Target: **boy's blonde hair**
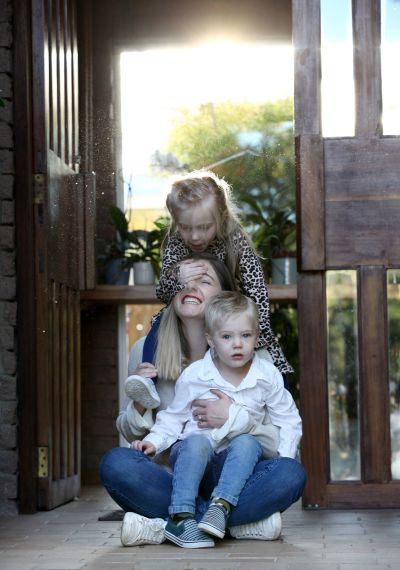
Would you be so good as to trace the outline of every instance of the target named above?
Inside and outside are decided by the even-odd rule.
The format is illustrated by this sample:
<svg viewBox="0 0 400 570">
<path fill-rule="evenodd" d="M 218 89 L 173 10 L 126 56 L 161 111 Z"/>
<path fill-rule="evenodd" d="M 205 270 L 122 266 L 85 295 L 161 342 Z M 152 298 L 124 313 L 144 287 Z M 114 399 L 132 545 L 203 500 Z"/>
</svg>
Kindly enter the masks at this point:
<svg viewBox="0 0 400 570">
<path fill-rule="evenodd" d="M 163 312 L 157 335 L 157 344 L 155 354 L 155 365 L 158 371 L 158 375 L 165 380 L 176 381 L 183 369 L 188 363 L 189 355 L 188 344 L 184 335 L 181 322 L 176 314 L 172 301 L 169 306 Z M 208 261 L 213 268 L 217 276 L 222 289 L 228 291 L 234 291 L 237 289 L 236 284 L 231 274 L 225 264 L 217 258 L 209 253 L 205 252 L 194 252 L 185 259 Z"/>
<path fill-rule="evenodd" d="M 259 308 L 253 300 L 238 292 L 226 291 L 222 291 L 210 300 L 207 305 L 205 313 L 205 329 L 207 334 L 212 335 L 222 328 L 226 320 L 232 316 L 237 316 L 244 313 L 248 314 L 251 320 L 253 329 L 258 333 L 259 329 Z"/>
</svg>

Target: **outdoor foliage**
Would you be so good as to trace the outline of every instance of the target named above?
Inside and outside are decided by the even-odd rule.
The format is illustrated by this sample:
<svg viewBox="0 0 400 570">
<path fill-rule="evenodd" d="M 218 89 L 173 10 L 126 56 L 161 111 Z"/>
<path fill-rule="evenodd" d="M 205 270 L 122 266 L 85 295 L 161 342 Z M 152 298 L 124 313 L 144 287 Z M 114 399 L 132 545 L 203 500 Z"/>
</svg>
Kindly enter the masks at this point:
<svg viewBox="0 0 400 570">
<path fill-rule="evenodd" d="M 232 184 L 243 222 L 260 254 L 267 260 L 283 253 L 295 252 L 295 207 L 293 129 L 293 105 L 291 98 L 265 104 L 222 102 L 217 104 L 209 103 L 194 109 L 181 109 L 172 127 L 168 143 L 169 165 L 175 170 L 178 164 L 186 171 L 204 168 L 212 170 Z M 168 170 L 168 164 L 157 162 L 158 171 Z"/>
<path fill-rule="evenodd" d="M 264 259 L 266 276 L 270 275 L 270 259 L 280 254 L 295 251 L 295 195 L 293 129 L 293 102 L 291 97 L 280 101 L 261 104 L 224 102 L 205 104 L 196 109 L 181 109 L 171 130 L 166 154 L 156 153 L 153 158 L 155 170 L 162 173 L 194 170 L 203 168 L 212 170 L 219 176 L 225 178 L 232 186 L 242 221 L 258 251 Z M 295 370 L 295 374 L 289 377 L 290 391 L 298 403 L 299 395 L 296 373 L 298 369 L 297 310 L 293 307 L 271 304 L 271 324 L 287 358 Z"/>
</svg>

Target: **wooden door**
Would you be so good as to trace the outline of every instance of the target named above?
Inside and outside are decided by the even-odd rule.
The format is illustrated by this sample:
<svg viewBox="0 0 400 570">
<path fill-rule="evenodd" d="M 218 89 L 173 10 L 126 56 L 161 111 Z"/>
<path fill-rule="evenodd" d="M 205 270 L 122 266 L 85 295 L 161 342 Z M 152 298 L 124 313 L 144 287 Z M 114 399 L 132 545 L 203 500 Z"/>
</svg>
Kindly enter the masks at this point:
<svg viewBox="0 0 400 570">
<path fill-rule="evenodd" d="M 380 43 L 380 2 L 376 0 L 352 0 L 355 100 L 355 136 L 343 138 L 323 138 L 321 131 L 321 53 L 320 48 L 321 24 L 320 0 L 293 0 L 293 28 L 295 52 L 295 108 L 300 276 L 298 286 L 299 338 L 301 377 L 301 408 L 304 425 L 302 459 L 308 474 L 308 481 L 303 500 L 305 507 L 400 507 L 400 483 L 391 472 L 391 448 L 388 351 L 387 270 L 400 267 L 400 233 L 398 227 L 400 216 L 400 138 L 395 136 L 383 136 L 381 123 L 382 105 Z M 357 376 L 354 410 L 359 438 L 355 451 L 360 457 L 358 475 L 337 480 L 333 474 L 331 387 L 329 373 L 329 348 L 330 322 L 327 318 L 328 310 L 327 285 L 331 272 L 344 271 L 354 272 L 354 296 L 355 372 Z M 349 313 L 348 305 L 343 305 L 341 316 Z"/>
<path fill-rule="evenodd" d="M 19 347 L 20 393 L 20 507 L 22 512 L 32 512 L 38 509 L 51 509 L 75 497 L 80 488 L 80 290 L 93 284 L 93 223 L 94 175 L 80 172 L 78 81 L 77 10 L 76 0 L 32 0 L 26 3 L 19 3 L 16 9 L 16 26 L 18 37 L 16 44 L 16 90 L 16 116 L 25 123 L 24 131 L 18 132 L 16 138 L 16 155 L 20 168 L 16 178 L 17 208 L 17 244 L 27 259 L 33 253 L 32 274 L 27 276 L 25 267 L 21 263 L 18 274 L 19 290 L 19 311 L 29 315 L 24 324 Z"/>
</svg>

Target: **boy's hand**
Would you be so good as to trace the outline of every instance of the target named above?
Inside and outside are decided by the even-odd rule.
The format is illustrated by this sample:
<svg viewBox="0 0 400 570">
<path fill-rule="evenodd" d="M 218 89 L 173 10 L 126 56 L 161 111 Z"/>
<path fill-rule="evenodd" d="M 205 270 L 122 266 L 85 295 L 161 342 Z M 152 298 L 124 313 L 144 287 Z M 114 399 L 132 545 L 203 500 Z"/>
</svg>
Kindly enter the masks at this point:
<svg viewBox="0 0 400 570">
<path fill-rule="evenodd" d="M 147 441 L 138 440 L 134 440 L 131 444 L 130 447 L 137 450 L 142 451 L 145 455 L 149 455 L 153 454 L 157 451 L 156 450 L 155 446 L 151 443 Z"/>
<path fill-rule="evenodd" d="M 147 378 L 153 378 L 157 376 L 157 368 L 151 363 L 145 362 L 141 362 L 136 368 L 134 372 L 135 375 L 138 375 Z"/>
<path fill-rule="evenodd" d="M 180 263 L 179 266 L 179 281 L 182 285 L 186 286 L 190 281 L 194 280 L 199 279 L 207 273 L 207 267 L 205 263 L 201 261 L 194 261 L 188 260 Z"/>
</svg>

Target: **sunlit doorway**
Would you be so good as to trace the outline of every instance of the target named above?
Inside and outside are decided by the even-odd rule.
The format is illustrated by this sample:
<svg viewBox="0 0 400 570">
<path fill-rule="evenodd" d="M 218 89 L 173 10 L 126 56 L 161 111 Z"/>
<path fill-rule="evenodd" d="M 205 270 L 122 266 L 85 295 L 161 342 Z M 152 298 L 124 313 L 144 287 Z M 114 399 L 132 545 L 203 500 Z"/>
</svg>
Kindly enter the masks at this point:
<svg viewBox="0 0 400 570">
<path fill-rule="evenodd" d="M 246 228 L 253 235 L 256 229 L 254 222 L 250 221 L 251 207 L 239 200 L 241 195 L 253 196 L 255 207 L 264 207 L 265 219 L 272 219 L 270 210 L 287 208 L 293 228 L 292 241 L 287 249 L 295 247 L 294 223 L 295 219 L 293 133 L 293 53 L 291 45 L 283 44 L 228 42 L 217 41 L 187 46 L 165 46 L 122 52 L 120 58 L 121 98 L 122 166 L 121 177 L 124 190 L 124 207 L 128 214 L 132 229 L 152 229 L 154 221 L 167 214 L 164 206 L 172 175 L 202 168 L 212 169 L 232 185 L 242 211 L 249 213 Z M 127 305 L 126 310 L 127 350 L 148 331 L 152 315 L 159 311 L 159 306 Z M 291 341 L 295 346 L 297 339 L 295 307 L 282 308 L 286 321 L 293 329 Z M 256 246 L 268 261 L 270 256 L 262 239 Z M 297 345 L 293 350 L 297 359 Z"/>
</svg>

